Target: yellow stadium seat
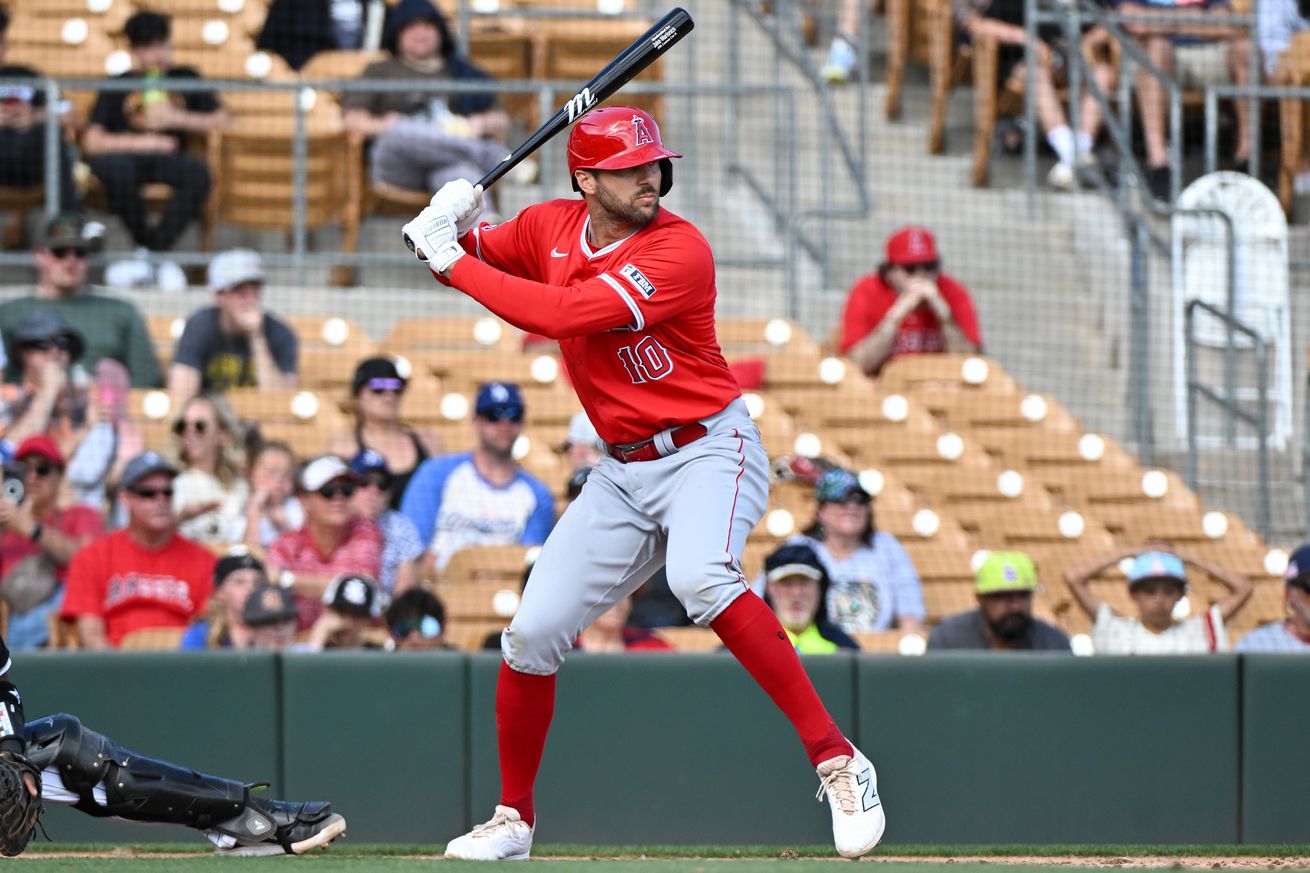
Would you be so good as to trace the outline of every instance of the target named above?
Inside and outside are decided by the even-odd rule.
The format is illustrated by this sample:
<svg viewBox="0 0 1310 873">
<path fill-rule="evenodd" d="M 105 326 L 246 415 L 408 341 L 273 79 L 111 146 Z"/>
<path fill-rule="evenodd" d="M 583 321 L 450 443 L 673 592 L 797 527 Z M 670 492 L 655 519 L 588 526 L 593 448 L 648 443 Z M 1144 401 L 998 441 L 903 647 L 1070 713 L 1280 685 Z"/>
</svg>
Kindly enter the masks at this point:
<svg viewBox="0 0 1310 873">
<path fill-rule="evenodd" d="M 654 634 L 681 652 L 705 653 L 718 651 L 722 646 L 722 642 L 712 629 L 693 626 L 687 627 L 667 627 L 654 629 Z"/>
</svg>

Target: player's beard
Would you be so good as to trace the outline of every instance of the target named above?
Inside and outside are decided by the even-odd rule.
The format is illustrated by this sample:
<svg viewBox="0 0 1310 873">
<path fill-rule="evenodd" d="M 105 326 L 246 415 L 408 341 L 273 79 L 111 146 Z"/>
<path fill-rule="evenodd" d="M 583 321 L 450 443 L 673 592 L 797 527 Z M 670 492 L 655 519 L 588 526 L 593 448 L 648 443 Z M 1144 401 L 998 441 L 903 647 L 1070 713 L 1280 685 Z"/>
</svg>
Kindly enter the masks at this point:
<svg viewBox="0 0 1310 873">
<path fill-rule="evenodd" d="M 1009 643 L 1014 643 L 1024 638 L 1030 629 L 1032 622 L 1031 616 L 1025 612 L 1009 612 L 993 620 L 988 617 L 987 622 L 994 635 L 1002 641 Z"/>
<path fill-rule="evenodd" d="M 655 218 L 660 208 L 658 191 L 654 188 L 644 187 L 635 192 L 630 200 L 626 201 L 615 195 L 605 184 L 601 183 L 596 185 L 596 198 L 598 203 L 611 217 L 614 221 L 636 228 L 643 227 Z M 638 203 L 636 199 L 649 194 L 654 194 L 654 200 L 650 205 L 644 206 Z"/>
</svg>

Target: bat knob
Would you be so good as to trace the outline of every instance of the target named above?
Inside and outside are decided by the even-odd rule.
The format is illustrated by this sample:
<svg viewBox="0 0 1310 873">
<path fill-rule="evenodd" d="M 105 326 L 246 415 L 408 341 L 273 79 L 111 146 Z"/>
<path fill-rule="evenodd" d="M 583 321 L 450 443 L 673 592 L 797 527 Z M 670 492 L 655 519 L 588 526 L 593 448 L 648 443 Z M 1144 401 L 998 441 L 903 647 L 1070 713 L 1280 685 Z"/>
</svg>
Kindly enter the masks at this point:
<svg viewBox="0 0 1310 873">
<path fill-rule="evenodd" d="M 414 252 L 416 247 L 410 236 L 406 232 L 403 236 L 404 241 L 410 251 Z"/>
</svg>

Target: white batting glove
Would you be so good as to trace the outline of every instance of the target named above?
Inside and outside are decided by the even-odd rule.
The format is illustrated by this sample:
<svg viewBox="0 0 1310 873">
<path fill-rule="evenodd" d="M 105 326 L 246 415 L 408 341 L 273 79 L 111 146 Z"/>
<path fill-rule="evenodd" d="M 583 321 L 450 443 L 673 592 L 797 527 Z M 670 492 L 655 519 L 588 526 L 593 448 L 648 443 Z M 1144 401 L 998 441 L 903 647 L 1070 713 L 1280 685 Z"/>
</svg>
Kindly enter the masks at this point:
<svg viewBox="0 0 1310 873">
<path fill-rule="evenodd" d="M 428 254 L 436 251 L 445 244 L 456 240 L 459 236 L 456 216 L 450 211 L 431 206 L 426 207 L 413 219 L 402 227 L 402 235 L 406 244 L 420 260 L 428 261 Z"/>
<path fill-rule="evenodd" d="M 460 179 L 445 184 L 431 199 L 430 206 L 437 207 L 454 215 L 456 219 L 458 234 L 462 236 L 474 227 L 482 209 L 482 197 L 483 189 L 479 186 L 474 186 L 468 180 Z"/>
</svg>

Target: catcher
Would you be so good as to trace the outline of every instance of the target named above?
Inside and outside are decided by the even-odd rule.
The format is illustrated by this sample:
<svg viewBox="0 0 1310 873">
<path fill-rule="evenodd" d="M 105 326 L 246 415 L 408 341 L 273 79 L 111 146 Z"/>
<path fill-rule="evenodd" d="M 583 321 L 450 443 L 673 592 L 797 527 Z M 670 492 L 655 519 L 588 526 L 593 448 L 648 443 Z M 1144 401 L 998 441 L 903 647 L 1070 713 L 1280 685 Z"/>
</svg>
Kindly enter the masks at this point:
<svg viewBox="0 0 1310 873">
<path fill-rule="evenodd" d="M 67 804 L 95 817 L 114 817 L 135 822 L 179 824 L 203 831 L 214 845 L 216 854 L 235 855 L 303 854 L 344 834 L 347 822 L 325 802 L 292 802 L 255 796 L 251 785 L 201 773 L 126 750 L 111 739 L 85 727 L 73 715 L 57 714 L 26 724 L 21 697 L 8 676 L 12 664 L 6 644 L 0 639 L 0 855 L 17 856 L 26 848 L 46 802 Z"/>
</svg>

